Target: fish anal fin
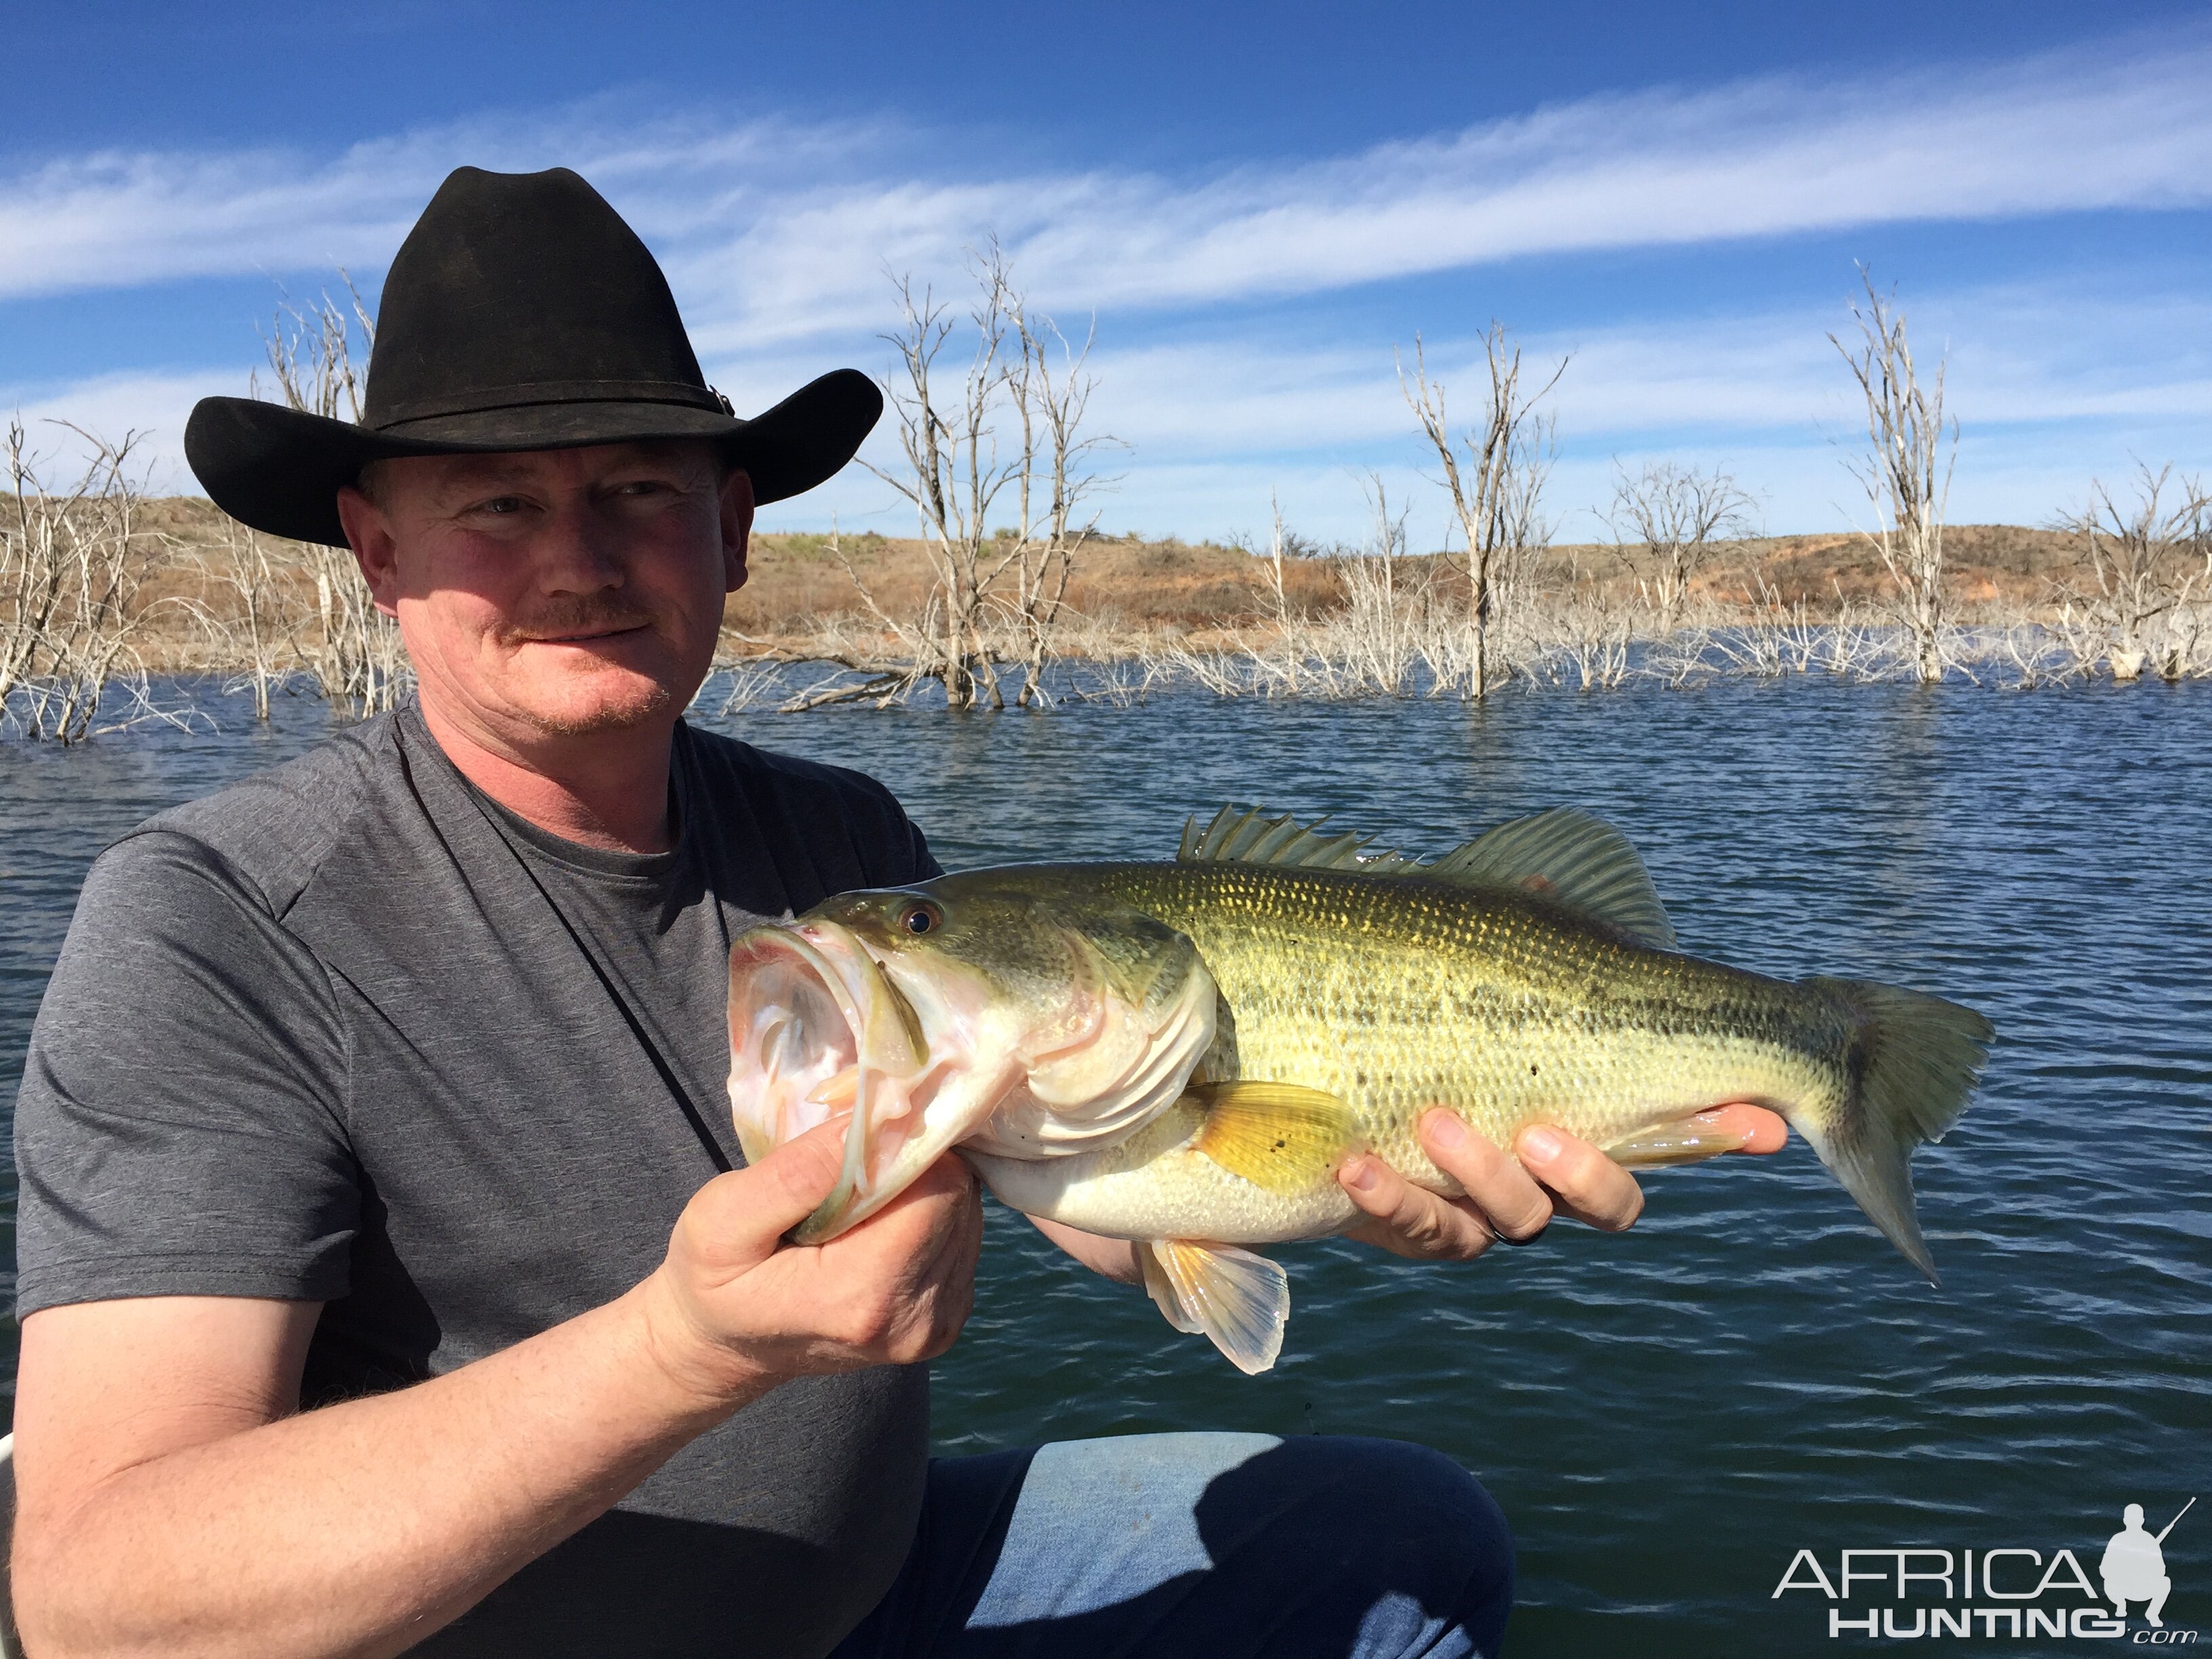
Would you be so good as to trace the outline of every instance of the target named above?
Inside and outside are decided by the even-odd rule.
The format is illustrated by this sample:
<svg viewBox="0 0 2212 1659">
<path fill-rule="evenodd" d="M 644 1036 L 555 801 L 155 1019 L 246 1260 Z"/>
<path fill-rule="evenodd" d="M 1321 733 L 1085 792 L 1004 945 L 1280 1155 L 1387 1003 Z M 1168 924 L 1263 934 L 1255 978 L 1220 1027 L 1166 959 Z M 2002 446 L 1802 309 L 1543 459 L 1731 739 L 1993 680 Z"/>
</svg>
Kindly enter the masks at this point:
<svg viewBox="0 0 2212 1659">
<path fill-rule="evenodd" d="M 1627 1169 L 1650 1169 L 1693 1162 L 1740 1150 L 1746 1142 L 1743 1133 L 1715 1126 L 1703 1113 L 1643 1127 L 1610 1142 L 1601 1148 L 1613 1162 Z"/>
<path fill-rule="evenodd" d="M 1644 863 L 1624 836 L 1612 826 L 1581 809 L 1561 808 L 1507 822 L 1433 863 L 1406 872 L 1468 886 L 1533 893 L 1557 905 L 1596 919 L 1652 947 L 1672 950 L 1675 943 L 1674 929 Z"/>
<path fill-rule="evenodd" d="M 1255 1080 L 1203 1084 L 1187 1091 L 1186 1097 L 1206 1114 L 1192 1145 L 1224 1170 L 1268 1191 L 1286 1195 L 1306 1192 L 1327 1181 L 1339 1163 L 1355 1148 L 1358 1131 L 1351 1109 L 1335 1094 L 1298 1085 Z"/>
<path fill-rule="evenodd" d="M 1167 1239 L 1140 1245 L 1138 1253 L 1148 1292 L 1175 1329 L 1206 1335 L 1231 1362 L 1249 1376 L 1270 1370 L 1279 1354 L 1289 1311 L 1288 1278 L 1279 1265 L 1255 1253 L 1235 1247 Z"/>
</svg>

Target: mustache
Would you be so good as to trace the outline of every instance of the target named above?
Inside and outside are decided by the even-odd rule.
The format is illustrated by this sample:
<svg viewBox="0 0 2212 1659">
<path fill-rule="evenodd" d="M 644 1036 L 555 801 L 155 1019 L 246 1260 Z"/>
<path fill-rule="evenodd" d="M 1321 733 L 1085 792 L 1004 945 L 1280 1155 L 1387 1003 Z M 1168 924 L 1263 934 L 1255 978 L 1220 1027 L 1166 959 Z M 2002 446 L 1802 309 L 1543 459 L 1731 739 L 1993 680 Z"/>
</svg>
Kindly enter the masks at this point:
<svg viewBox="0 0 2212 1659">
<path fill-rule="evenodd" d="M 552 602 L 525 620 L 504 625 L 495 631 L 500 643 L 510 647 L 526 642 L 615 632 L 653 625 L 658 619 L 651 611 L 629 605 L 611 603 L 602 599 Z"/>
</svg>

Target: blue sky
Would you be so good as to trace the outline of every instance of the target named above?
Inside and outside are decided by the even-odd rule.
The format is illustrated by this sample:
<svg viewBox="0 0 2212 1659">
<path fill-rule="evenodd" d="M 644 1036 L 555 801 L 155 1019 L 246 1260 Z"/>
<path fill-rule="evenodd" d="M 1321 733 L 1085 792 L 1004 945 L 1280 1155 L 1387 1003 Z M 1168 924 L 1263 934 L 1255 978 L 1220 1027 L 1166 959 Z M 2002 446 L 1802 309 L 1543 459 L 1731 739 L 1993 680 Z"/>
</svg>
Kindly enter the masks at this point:
<svg viewBox="0 0 2212 1659">
<path fill-rule="evenodd" d="M 1364 518 L 1358 475 L 1379 468 L 1413 508 L 1417 544 L 1443 526 L 1390 364 L 1419 330 L 1462 413 L 1473 413 L 1474 343 L 1494 316 L 1547 363 L 1565 356 L 1548 514 L 1564 539 L 1599 537 L 1613 466 L 1662 458 L 1730 469 L 1774 532 L 1845 527 L 1867 515 L 1841 463 L 1856 418 L 1828 331 L 1846 330 L 1856 260 L 1897 289 L 1923 362 L 1948 355 L 1950 404 L 1963 424 L 1953 518 L 2041 523 L 2140 459 L 2212 470 L 2212 19 L 2199 4 L 1546 5 L 531 5 L 388 0 L 376 7 L 11 7 L 9 88 L 0 109 L 0 410 L 149 431 L 159 483 L 189 487 L 173 458 L 192 398 L 244 387 L 279 292 L 312 296 L 342 264 L 371 292 L 412 216 L 451 166 L 578 167 L 631 218 L 666 264 L 711 376 L 744 410 L 839 363 L 886 368 L 890 268 L 957 291 L 965 252 L 995 234 L 1034 302 L 1072 325 L 1097 319 L 1096 424 L 1127 441 L 1103 525 L 1195 537 L 1262 529 L 1272 490 L 1309 535 L 1356 538 Z M 768 515 L 769 527 L 909 527 L 888 491 L 858 471 Z"/>
</svg>

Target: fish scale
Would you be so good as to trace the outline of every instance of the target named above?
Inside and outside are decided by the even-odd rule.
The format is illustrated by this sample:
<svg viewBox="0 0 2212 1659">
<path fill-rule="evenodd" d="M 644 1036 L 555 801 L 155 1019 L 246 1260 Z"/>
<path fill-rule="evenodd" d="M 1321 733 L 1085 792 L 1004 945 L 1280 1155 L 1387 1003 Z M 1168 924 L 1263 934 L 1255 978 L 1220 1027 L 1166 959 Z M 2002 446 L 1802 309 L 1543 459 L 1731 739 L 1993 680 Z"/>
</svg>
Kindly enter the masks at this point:
<svg viewBox="0 0 2212 1659">
<path fill-rule="evenodd" d="M 1335 1094 L 1354 1109 L 1370 1149 L 1409 1176 L 1446 1194 L 1461 1190 L 1421 1152 L 1414 1127 L 1425 1109 L 1448 1105 L 1501 1146 L 1529 1124 L 1546 1121 L 1597 1143 L 1728 1100 L 1795 1099 L 1831 1109 L 1848 1089 L 1841 1030 L 1815 994 L 1791 983 L 1638 945 L 1544 902 L 1350 872 L 1133 864 L 1030 867 L 1018 879 L 1036 893 L 1072 893 L 1082 886 L 1169 923 L 1195 942 L 1234 1017 L 1237 1076 L 1298 1084 Z M 1823 1042 L 1837 1053 L 1823 1063 L 1806 1050 Z"/>
</svg>

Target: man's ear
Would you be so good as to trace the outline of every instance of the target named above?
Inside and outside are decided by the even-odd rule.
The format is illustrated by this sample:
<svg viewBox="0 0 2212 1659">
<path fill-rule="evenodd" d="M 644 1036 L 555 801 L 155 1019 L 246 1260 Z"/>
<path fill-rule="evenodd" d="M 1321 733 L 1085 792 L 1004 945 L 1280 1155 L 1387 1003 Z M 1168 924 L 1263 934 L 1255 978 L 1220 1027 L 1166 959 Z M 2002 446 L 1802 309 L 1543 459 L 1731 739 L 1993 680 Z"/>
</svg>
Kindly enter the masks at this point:
<svg viewBox="0 0 2212 1659">
<path fill-rule="evenodd" d="M 748 579 L 747 554 L 756 506 L 750 476 L 741 469 L 732 468 L 723 478 L 720 494 L 720 531 L 726 592 L 734 592 L 743 586 Z"/>
<path fill-rule="evenodd" d="M 343 485 L 337 492 L 337 506 L 349 545 L 379 611 L 396 618 L 399 586 L 395 539 L 386 512 L 356 488 Z"/>
</svg>

